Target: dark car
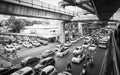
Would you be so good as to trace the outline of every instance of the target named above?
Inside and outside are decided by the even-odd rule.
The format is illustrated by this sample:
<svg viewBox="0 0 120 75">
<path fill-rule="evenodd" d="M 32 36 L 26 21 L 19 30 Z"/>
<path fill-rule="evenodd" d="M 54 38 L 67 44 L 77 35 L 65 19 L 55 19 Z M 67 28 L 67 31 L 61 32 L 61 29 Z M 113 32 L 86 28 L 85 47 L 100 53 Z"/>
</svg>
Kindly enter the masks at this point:
<svg viewBox="0 0 120 75">
<path fill-rule="evenodd" d="M 8 69 L 4 69 L 0 71 L 0 75 L 9 75 L 14 72 L 20 69 L 21 68 L 6 68 Z"/>
<path fill-rule="evenodd" d="M 52 57 L 48 57 L 43 59 L 40 61 L 40 64 L 46 66 L 51 65 L 55 65 L 55 59 Z"/>
<path fill-rule="evenodd" d="M 24 59 L 21 61 L 21 66 L 23 67 L 28 66 L 32 67 L 39 63 L 40 59 L 41 58 L 33 57 L 28 57 Z"/>
</svg>

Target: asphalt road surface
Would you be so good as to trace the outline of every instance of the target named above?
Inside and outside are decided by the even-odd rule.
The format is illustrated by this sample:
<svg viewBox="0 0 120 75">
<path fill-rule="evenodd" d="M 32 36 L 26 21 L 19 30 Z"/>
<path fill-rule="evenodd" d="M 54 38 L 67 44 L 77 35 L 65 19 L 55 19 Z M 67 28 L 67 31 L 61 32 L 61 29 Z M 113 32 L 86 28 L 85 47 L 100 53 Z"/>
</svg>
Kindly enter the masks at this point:
<svg viewBox="0 0 120 75">
<path fill-rule="evenodd" d="M 93 56 L 94 60 L 94 67 L 92 68 L 91 69 L 88 65 L 87 67 L 87 71 L 88 71 L 87 75 L 99 75 L 99 74 L 101 67 L 102 63 L 106 50 L 104 49 L 97 48 L 96 51 L 93 52 L 89 51 L 90 55 Z M 83 43 L 83 39 L 81 39 L 81 40 L 74 44 L 70 47 L 69 48 L 69 52 L 70 50 L 69 54 L 66 55 L 62 58 L 56 57 L 54 54 L 53 58 L 54 57 L 56 62 L 55 66 L 57 69 L 58 73 L 64 71 L 66 67 L 68 61 L 71 61 L 71 60 L 73 56 L 72 51 L 73 53 L 73 51 L 77 46 L 81 46 Z M 54 48 L 55 48 L 57 44 L 53 45 L 50 45 L 46 47 L 43 47 L 42 49 L 38 47 L 39 48 L 33 48 L 24 52 L 20 52 L 19 55 L 21 56 L 20 59 L 20 60 L 28 56 L 35 56 L 40 57 L 40 54 L 46 50 L 50 49 L 48 50 L 54 50 Z M 86 59 L 80 64 L 74 64 L 71 62 L 72 68 L 72 74 L 75 75 L 80 75 L 80 73 L 82 69 L 84 62 L 86 64 L 88 61 Z M 32 51 L 33 50 L 35 51 Z"/>
</svg>

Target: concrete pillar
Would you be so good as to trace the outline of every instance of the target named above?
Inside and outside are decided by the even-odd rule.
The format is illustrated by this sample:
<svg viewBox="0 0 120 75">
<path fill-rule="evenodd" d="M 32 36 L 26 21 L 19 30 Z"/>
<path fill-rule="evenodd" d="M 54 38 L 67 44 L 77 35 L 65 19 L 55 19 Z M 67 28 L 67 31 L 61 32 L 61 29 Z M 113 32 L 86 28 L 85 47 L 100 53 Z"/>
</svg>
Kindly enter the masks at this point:
<svg viewBox="0 0 120 75">
<path fill-rule="evenodd" d="M 64 27 L 65 23 L 62 21 L 61 21 L 57 23 L 59 30 L 58 29 L 59 33 L 58 31 L 59 35 L 59 42 L 61 43 L 65 43 L 65 32 Z"/>
<path fill-rule="evenodd" d="M 82 34 L 80 35 L 83 35 L 82 23 L 80 22 L 78 22 L 78 32 Z"/>
</svg>

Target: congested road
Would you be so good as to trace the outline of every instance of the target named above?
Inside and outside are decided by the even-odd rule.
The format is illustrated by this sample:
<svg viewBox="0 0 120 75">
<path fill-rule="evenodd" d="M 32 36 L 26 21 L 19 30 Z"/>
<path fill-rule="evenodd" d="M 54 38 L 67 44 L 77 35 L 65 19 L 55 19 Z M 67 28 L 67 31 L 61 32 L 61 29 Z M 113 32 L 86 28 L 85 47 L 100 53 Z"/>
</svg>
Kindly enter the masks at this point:
<svg viewBox="0 0 120 75">
<path fill-rule="evenodd" d="M 71 61 L 71 60 L 73 56 L 72 51 L 73 53 L 73 51 L 77 46 L 81 46 L 83 43 L 83 39 L 79 40 L 78 42 L 74 44 L 70 47 L 69 48 L 69 52 L 70 50 L 69 54 L 66 55 L 62 58 L 60 58 L 54 55 L 55 56 L 51 56 L 55 58 L 56 64 L 55 62 L 55 66 L 57 69 L 58 73 L 64 71 L 67 65 L 67 62 L 70 61 L 72 66 L 72 74 L 75 75 L 80 75 L 81 69 L 82 71 L 83 64 L 85 64 L 89 61 L 85 59 L 82 63 L 78 64 L 73 64 Z M 97 48 L 96 51 L 93 52 L 89 51 L 90 55 L 93 56 L 94 60 L 94 67 L 92 68 L 91 69 L 88 65 L 87 68 L 87 73 L 88 71 L 87 75 L 99 75 L 100 70 L 102 63 L 106 50 L 105 49 L 101 49 Z M 20 60 L 21 60 L 26 57 L 29 56 L 34 56 L 41 57 L 41 53 L 44 52 L 44 51 L 49 49 L 50 50 L 54 50 L 57 44 L 53 44 L 55 45 L 48 45 L 47 47 L 45 46 L 41 48 L 40 47 L 36 48 L 28 49 L 30 50 L 24 51 L 22 53 L 22 51 L 17 54 L 20 55 Z"/>
</svg>

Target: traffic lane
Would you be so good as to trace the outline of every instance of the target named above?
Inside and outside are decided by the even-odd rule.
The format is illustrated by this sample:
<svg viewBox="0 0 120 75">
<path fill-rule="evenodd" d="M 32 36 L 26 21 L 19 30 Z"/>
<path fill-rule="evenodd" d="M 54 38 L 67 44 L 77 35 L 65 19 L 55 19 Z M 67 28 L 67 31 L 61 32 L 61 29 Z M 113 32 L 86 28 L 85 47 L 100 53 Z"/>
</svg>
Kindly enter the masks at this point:
<svg viewBox="0 0 120 75">
<path fill-rule="evenodd" d="M 94 62 L 94 67 L 92 68 L 88 67 L 87 69 L 88 73 L 88 75 L 99 75 L 99 74 L 102 64 L 105 54 L 107 50 L 108 49 L 102 49 L 97 47 L 96 52 L 90 52 L 90 53 L 93 57 L 94 61 L 93 64 Z"/>
<path fill-rule="evenodd" d="M 101 49 L 97 48 L 95 52 L 87 51 L 89 52 L 92 57 L 93 55 L 94 61 L 94 67 L 92 68 L 91 69 L 88 65 L 87 67 L 88 75 L 99 75 L 99 73 L 101 66 L 104 56 L 106 50 Z M 78 46 L 82 45 L 84 43 L 80 41 L 81 42 L 79 42 L 71 47 L 70 49 L 69 47 L 70 53 L 62 58 L 55 57 L 56 63 L 55 65 L 58 71 L 58 72 L 62 72 L 64 69 L 65 71 L 65 69 L 67 65 L 67 61 L 71 61 L 71 60 L 73 56 L 72 52 L 73 52 L 74 49 Z M 79 75 L 82 70 L 83 66 L 83 64 L 89 63 L 87 62 L 89 61 L 85 59 L 82 63 L 78 64 L 75 64 L 71 63 L 72 69 L 72 74 L 75 75 Z"/>
<path fill-rule="evenodd" d="M 16 59 L 11 63 L 14 65 L 16 65 L 16 67 L 20 67 L 20 63 L 19 65 L 20 61 L 29 56 L 37 57 L 41 58 L 41 53 L 42 53 L 47 50 L 49 49 L 50 50 L 54 50 L 55 46 L 56 48 L 57 43 L 54 43 L 52 44 L 40 47 L 30 48 L 32 49 L 27 49 L 26 51 L 22 51 L 17 53 L 18 57 L 18 59 Z"/>
<path fill-rule="evenodd" d="M 67 62 L 70 61 L 71 63 L 72 69 L 78 67 L 76 66 L 73 64 L 72 64 L 71 60 L 73 56 L 73 51 L 77 46 L 81 46 L 84 42 L 82 38 L 81 40 L 80 40 L 76 43 L 74 44 L 70 47 L 69 47 L 68 51 L 69 49 L 69 54 L 65 55 L 64 57 L 60 58 L 56 56 L 54 56 L 56 62 L 55 65 L 56 69 L 57 67 L 58 73 L 64 71 L 67 65 Z M 78 70 L 80 69 L 75 69 Z"/>
</svg>

